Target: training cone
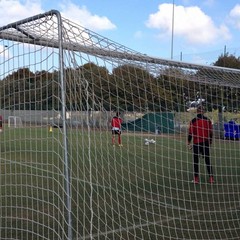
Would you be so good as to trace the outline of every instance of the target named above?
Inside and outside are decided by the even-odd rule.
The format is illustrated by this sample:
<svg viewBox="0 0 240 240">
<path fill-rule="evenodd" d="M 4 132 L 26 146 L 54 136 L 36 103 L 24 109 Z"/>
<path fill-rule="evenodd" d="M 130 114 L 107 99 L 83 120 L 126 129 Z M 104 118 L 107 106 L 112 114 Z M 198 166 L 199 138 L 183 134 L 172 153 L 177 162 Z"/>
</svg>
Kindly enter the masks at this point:
<svg viewBox="0 0 240 240">
<path fill-rule="evenodd" d="M 52 132 L 53 131 L 52 126 L 49 126 L 49 132 Z"/>
</svg>

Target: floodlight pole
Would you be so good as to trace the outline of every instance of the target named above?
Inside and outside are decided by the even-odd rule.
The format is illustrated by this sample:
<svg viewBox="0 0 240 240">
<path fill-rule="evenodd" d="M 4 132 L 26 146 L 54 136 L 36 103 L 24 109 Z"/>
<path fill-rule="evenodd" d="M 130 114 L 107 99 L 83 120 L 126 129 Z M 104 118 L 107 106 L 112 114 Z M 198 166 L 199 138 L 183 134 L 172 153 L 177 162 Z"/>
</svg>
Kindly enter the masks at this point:
<svg viewBox="0 0 240 240">
<path fill-rule="evenodd" d="M 174 35 L 174 18 L 175 12 L 174 14 L 175 8 L 175 4 L 174 0 L 173 0 L 172 7 L 172 28 L 171 43 L 171 59 L 173 59 L 173 49 Z"/>
</svg>

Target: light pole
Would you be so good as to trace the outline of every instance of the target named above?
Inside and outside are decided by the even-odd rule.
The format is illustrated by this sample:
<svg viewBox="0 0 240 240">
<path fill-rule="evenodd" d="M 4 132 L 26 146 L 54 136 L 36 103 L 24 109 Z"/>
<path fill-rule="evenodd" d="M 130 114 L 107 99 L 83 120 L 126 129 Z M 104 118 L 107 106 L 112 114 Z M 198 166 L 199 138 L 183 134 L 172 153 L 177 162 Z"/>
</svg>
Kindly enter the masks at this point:
<svg viewBox="0 0 240 240">
<path fill-rule="evenodd" d="M 174 12 L 175 8 L 175 4 L 174 0 L 173 0 L 172 7 L 172 28 L 171 43 L 171 59 L 173 59 L 173 49 L 174 35 L 174 17 L 175 13 Z"/>
</svg>

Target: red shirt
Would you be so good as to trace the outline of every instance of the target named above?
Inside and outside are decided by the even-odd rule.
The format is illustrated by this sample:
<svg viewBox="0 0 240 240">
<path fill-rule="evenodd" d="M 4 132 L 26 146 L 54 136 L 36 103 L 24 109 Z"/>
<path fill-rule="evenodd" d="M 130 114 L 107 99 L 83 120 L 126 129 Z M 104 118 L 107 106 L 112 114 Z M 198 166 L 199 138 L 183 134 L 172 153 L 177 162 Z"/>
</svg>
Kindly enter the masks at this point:
<svg viewBox="0 0 240 240">
<path fill-rule="evenodd" d="M 121 129 L 121 127 L 122 119 L 120 117 L 114 116 L 112 119 L 111 124 L 112 128 Z"/>
<path fill-rule="evenodd" d="M 206 141 L 210 141 L 208 142 L 211 143 L 213 134 L 212 128 L 212 124 L 210 120 L 208 118 L 201 114 L 198 114 L 196 118 L 192 119 L 192 120 L 190 123 L 188 137 L 188 142 L 190 143 L 193 137 L 193 143 L 195 144 L 202 143 Z"/>
</svg>

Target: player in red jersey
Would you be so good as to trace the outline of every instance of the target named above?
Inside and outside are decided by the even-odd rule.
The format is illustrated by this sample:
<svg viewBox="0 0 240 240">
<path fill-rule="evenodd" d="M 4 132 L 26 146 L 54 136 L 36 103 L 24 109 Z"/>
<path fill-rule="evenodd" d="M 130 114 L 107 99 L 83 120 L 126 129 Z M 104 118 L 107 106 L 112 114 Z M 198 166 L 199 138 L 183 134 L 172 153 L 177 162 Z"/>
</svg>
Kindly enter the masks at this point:
<svg viewBox="0 0 240 240">
<path fill-rule="evenodd" d="M 124 146 L 122 145 L 121 134 L 121 129 L 122 119 L 120 118 L 120 114 L 118 111 L 114 117 L 113 117 L 111 121 L 112 133 L 112 143 L 114 147 L 115 143 L 115 135 L 118 135 L 118 145 L 120 146 Z"/>
<path fill-rule="evenodd" d="M 191 120 L 189 127 L 187 144 L 188 143 L 189 147 L 193 139 L 193 150 L 194 172 L 194 183 L 199 183 L 199 155 L 201 154 L 204 156 L 207 169 L 209 176 L 209 183 L 213 183 L 214 179 L 213 178 L 213 172 L 212 167 L 210 161 L 210 146 L 212 143 L 213 133 L 211 120 L 204 116 L 204 110 L 205 110 L 203 106 L 198 106 L 197 111 L 197 116 Z"/>
</svg>

